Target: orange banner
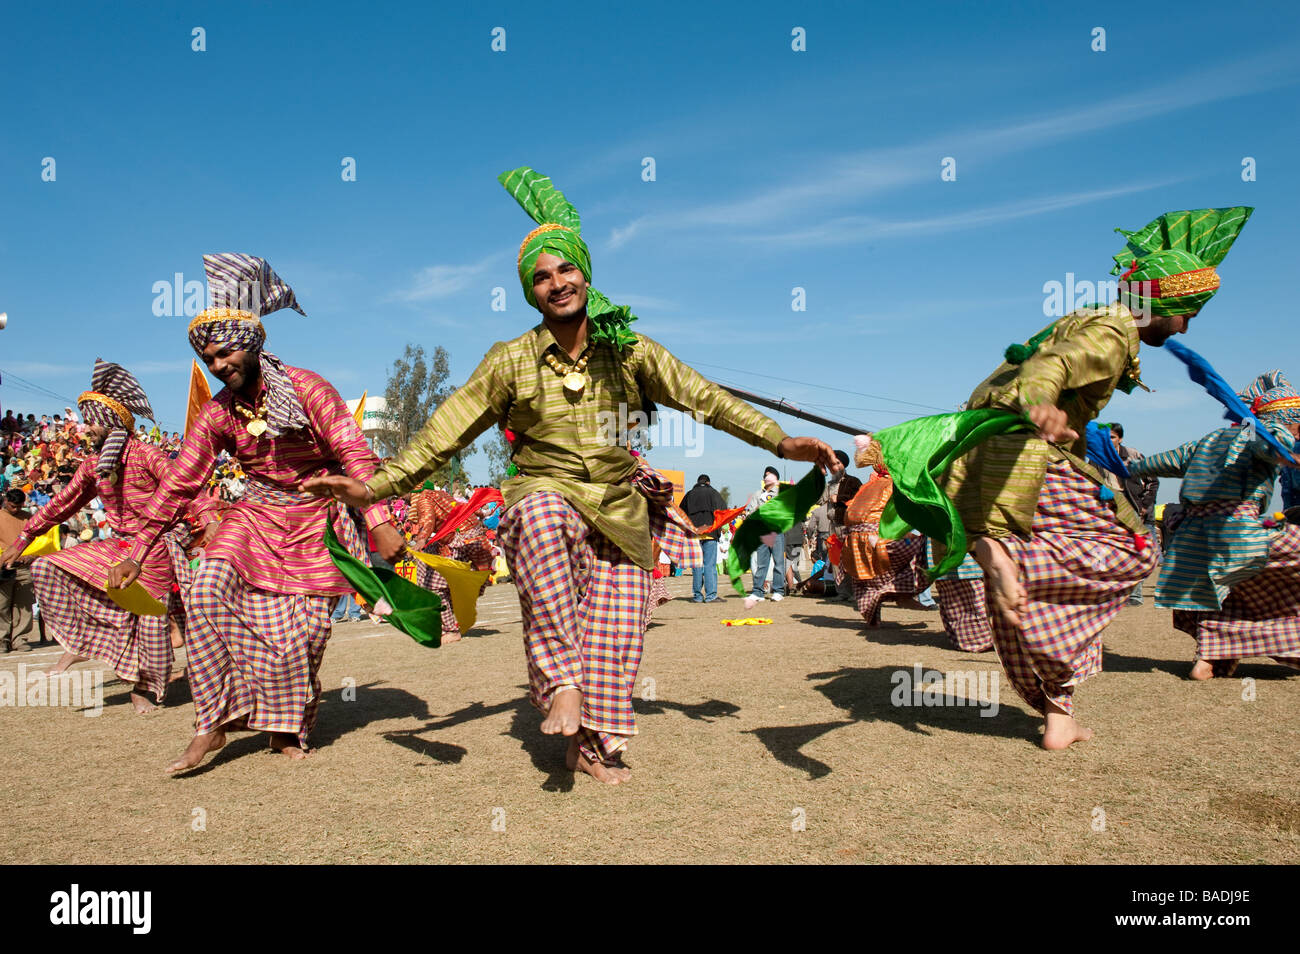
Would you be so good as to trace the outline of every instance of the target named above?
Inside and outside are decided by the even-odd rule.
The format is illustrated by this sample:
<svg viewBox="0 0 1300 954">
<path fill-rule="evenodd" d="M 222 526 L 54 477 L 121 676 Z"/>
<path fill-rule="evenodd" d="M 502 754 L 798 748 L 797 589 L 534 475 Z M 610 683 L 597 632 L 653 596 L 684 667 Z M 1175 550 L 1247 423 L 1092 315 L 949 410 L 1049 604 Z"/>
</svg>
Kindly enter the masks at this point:
<svg viewBox="0 0 1300 954">
<path fill-rule="evenodd" d="M 186 437 L 202 406 L 211 399 L 211 391 L 205 375 L 197 360 L 193 360 L 186 418 L 185 435 Z"/>
</svg>

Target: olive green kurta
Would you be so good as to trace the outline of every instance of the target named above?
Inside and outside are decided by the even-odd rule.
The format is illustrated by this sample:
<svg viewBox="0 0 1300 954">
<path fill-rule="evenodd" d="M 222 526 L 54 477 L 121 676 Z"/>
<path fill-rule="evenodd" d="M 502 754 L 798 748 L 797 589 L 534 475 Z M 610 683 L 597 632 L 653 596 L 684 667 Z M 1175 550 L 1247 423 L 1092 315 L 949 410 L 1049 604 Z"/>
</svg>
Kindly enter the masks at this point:
<svg viewBox="0 0 1300 954">
<path fill-rule="evenodd" d="M 609 344 L 594 344 L 587 368 L 588 384 L 578 397 L 564 390 L 561 377 L 543 358 L 549 350 L 567 370 L 573 363 L 543 323 L 511 341 L 495 344 L 465 384 L 446 399 L 406 449 L 376 471 L 367 484 L 377 499 L 410 491 L 488 428 L 502 421 L 518 438 L 513 459 L 520 473 L 501 485 L 507 509 L 532 492 L 557 490 L 599 531 L 642 568 L 654 568 L 646 499 L 629 482 L 638 462 L 622 445 L 628 415 L 641 407 L 641 396 L 662 406 L 696 414 L 703 423 L 774 453 L 786 435 L 777 423 L 684 365 L 658 343 L 642 335 L 620 355 Z"/>
<path fill-rule="evenodd" d="M 1097 417 L 1126 373 L 1135 379 L 1140 340 L 1134 317 L 1123 304 L 1077 310 L 1056 322 L 1051 334 L 1041 343 L 1036 353 L 1019 365 L 1003 362 L 971 395 L 968 408 L 997 407 L 1023 413 L 1036 404 L 1055 405 L 1067 414 L 1070 427 L 1080 434 L 1071 445 L 1052 445 L 1028 433 L 1005 434 L 990 439 L 953 464 L 941 483 L 957 507 L 969 536 L 1029 536 L 1038 499 L 1049 462 L 1065 459 L 1100 486 L 1104 482 L 1100 471 L 1086 460 L 1086 424 Z M 1119 521 L 1135 533 L 1145 532 L 1141 520 L 1121 493 L 1115 499 Z"/>
</svg>

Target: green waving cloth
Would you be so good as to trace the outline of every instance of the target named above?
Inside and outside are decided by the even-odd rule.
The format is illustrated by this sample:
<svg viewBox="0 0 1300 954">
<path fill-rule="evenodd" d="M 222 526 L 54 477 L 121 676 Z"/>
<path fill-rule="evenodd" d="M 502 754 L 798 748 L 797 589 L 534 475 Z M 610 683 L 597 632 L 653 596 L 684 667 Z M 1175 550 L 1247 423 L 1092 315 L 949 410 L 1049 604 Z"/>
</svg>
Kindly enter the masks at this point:
<svg viewBox="0 0 1300 954">
<path fill-rule="evenodd" d="M 1120 301 L 1136 313 L 1175 316 L 1196 314 L 1218 290 L 1220 282 L 1215 266 L 1220 264 L 1252 213 L 1252 206 L 1167 212 L 1137 231 L 1115 229 L 1127 239 L 1126 247 L 1114 256 L 1113 274 L 1121 274 Z"/>
<path fill-rule="evenodd" d="M 787 487 L 744 519 L 734 536 L 727 557 L 727 570 L 733 586 L 739 595 L 747 595 L 741 577 L 763 536 L 772 533 L 784 534 L 797 522 L 803 519 L 821 496 L 825 488 L 825 477 L 819 467 L 815 467 L 792 487 Z"/>
<path fill-rule="evenodd" d="M 519 249 L 518 272 L 526 300 L 534 307 L 538 306 L 533 291 L 533 277 L 538 257 L 543 252 L 555 255 L 579 267 L 587 281 L 591 281 L 592 270 L 589 249 L 580 234 L 581 220 L 577 210 L 553 184 L 551 179 L 528 167 L 521 167 L 498 175 L 499 181 L 539 226 L 525 240 Z M 611 344 L 619 351 L 638 340 L 628 325 L 637 319 L 628 307 L 615 305 L 595 288 L 589 288 L 587 308 L 590 340 Z"/>
<path fill-rule="evenodd" d="M 376 606 L 382 598 L 392 610 L 386 616 L 387 620 L 421 645 L 436 648 L 441 645 L 441 599 L 437 594 L 423 588 L 384 568 L 372 568 L 351 555 L 338 539 L 332 525 L 327 525 L 325 542 L 333 563 L 348 581 L 372 606 Z"/>
<path fill-rule="evenodd" d="M 927 572 L 933 580 L 951 571 L 961 564 L 967 549 L 966 533 L 955 507 L 936 481 L 954 461 L 988 438 L 1002 433 L 1035 429 L 1028 420 L 1015 412 L 992 408 L 980 408 L 961 412 L 924 417 L 887 428 L 866 437 L 878 445 L 894 485 L 894 492 L 880 520 L 880 536 L 885 539 L 900 539 L 913 528 L 946 547 L 945 557 Z"/>
</svg>

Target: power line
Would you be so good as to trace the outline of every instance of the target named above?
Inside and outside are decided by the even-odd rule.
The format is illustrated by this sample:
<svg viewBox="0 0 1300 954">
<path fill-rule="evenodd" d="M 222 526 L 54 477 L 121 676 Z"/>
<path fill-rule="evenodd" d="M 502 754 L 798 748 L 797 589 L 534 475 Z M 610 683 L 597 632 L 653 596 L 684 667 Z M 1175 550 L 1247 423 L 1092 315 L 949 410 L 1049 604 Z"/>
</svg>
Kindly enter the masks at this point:
<svg viewBox="0 0 1300 954">
<path fill-rule="evenodd" d="M 703 367 L 709 367 L 740 374 L 756 376 L 798 385 L 866 397 L 876 400 L 882 400 L 940 412 L 947 412 L 951 409 L 896 399 L 890 397 L 806 382 L 770 375 L 763 374 L 746 369 L 736 369 L 700 362 L 696 362 L 685 359 L 688 365 Z"/>
</svg>

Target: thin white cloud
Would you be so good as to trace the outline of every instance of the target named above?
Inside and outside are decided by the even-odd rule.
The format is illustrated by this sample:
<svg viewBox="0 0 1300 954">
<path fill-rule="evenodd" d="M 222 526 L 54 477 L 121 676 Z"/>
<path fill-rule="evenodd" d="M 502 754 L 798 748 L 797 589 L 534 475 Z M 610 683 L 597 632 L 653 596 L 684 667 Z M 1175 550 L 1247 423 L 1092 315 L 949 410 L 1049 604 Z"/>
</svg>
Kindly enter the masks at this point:
<svg viewBox="0 0 1300 954">
<path fill-rule="evenodd" d="M 960 231 L 1049 213 L 1165 186 L 1180 180 L 1166 179 L 1116 188 L 1034 198 L 937 216 L 904 220 L 888 220 L 867 216 L 843 216 L 806 229 L 780 233 L 748 236 L 755 241 L 787 244 L 796 243 L 801 246 L 855 242 Z"/>
<path fill-rule="evenodd" d="M 473 263 L 450 265 L 434 265 L 419 269 L 409 287 L 393 296 L 392 300 L 412 303 L 447 298 L 478 284 L 502 258 L 498 252 Z M 489 291 L 486 285 L 482 288 L 486 297 Z"/>
<path fill-rule="evenodd" d="M 1003 155 L 1021 153 L 1212 102 L 1221 101 L 1297 82 L 1293 52 L 1287 51 L 1178 78 L 1168 83 L 1092 105 L 1042 116 L 956 130 L 908 146 L 861 151 L 824 160 L 815 165 L 799 164 L 797 179 L 772 184 L 745 197 L 642 215 L 611 231 L 607 247 L 615 249 L 649 233 L 715 227 L 752 228 L 775 225 L 796 215 L 804 219 L 815 209 L 830 204 L 839 207 L 880 192 L 938 178 L 940 158 L 950 156 L 958 158 L 962 168 Z"/>
</svg>

